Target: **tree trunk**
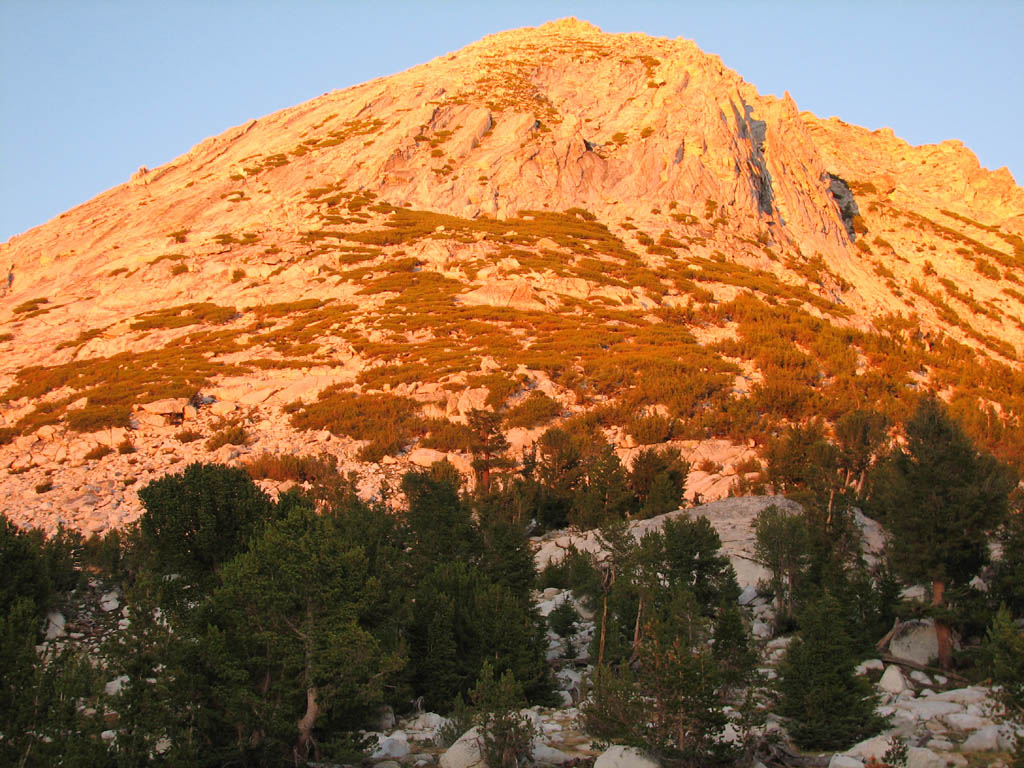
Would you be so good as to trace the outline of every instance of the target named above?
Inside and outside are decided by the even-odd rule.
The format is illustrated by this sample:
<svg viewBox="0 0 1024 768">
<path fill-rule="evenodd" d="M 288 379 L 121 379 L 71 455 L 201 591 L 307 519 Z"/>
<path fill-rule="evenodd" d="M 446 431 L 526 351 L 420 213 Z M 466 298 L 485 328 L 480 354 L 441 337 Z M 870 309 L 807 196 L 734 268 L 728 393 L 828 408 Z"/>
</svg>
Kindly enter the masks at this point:
<svg viewBox="0 0 1024 768">
<path fill-rule="evenodd" d="M 317 702 L 317 687 L 308 687 L 307 692 L 307 705 L 305 715 L 296 723 L 300 734 L 295 749 L 296 765 L 304 764 L 312 751 L 316 752 L 316 746 L 312 735 L 312 731 L 319 713 L 319 706 Z"/>
<path fill-rule="evenodd" d="M 789 569 L 787 573 L 786 615 L 788 620 L 792 621 L 794 617 L 793 592 L 794 590 L 794 577 L 793 570 Z"/>
<path fill-rule="evenodd" d="M 938 647 L 938 656 L 939 664 L 945 671 L 952 667 L 952 642 L 950 629 L 946 623 L 938 618 L 935 618 L 935 625 Z M 941 607 L 944 602 L 944 594 L 946 586 L 944 581 L 934 580 L 932 584 L 932 607 Z"/>
<path fill-rule="evenodd" d="M 309 758 L 312 751 L 315 759 L 319 760 L 319 754 L 317 746 L 312 734 L 319 712 L 319 705 L 317 699 L 317 688 L 313 681 L 313 673 L 314 651 L 312 635 L 313 619 L 313 608 L 311 603 L 307 601 L 306 608 L 305 627 L 306 631 L 297 633 L 303 642 L 305 661 L 304 678 L 306 683 L 307 697 L 306 711 L 301 719 L 297 723 L 299 735 L 294 751 L 295 765 L 304 764 Z"/>
<path fill-rule="evenodd" d="M 606 626 L 608 602 L 607 593 L 605 593 L 603 597 L 603 605 L 601 625 L 601 630 L 599 646 L 599 653 L 597 663 L 599 669 L 603 663 L 603 659 L 605 646 L 606 630 Z"/>
<path fill-rule="evenodd" d="M 642 616 L 644 605 L 642 597 L 639 601 L 635 625 L 632 649 L 634 654 L 637 654 L 642 638 L 642 633 L 641 629 L 642 625 Z"/>
<path fill-rule="evenodd" d="M 604 653 L 606 634 L 606 628 L 608 605 L 608 596 L 615 580 L 615 570 L 614 565 L 602 574 L 602 582 L 601 586 L 603 594 L 603 603 L 598 661 L 597 662 L 598 667 L 602 666 Z"/>
</svg>

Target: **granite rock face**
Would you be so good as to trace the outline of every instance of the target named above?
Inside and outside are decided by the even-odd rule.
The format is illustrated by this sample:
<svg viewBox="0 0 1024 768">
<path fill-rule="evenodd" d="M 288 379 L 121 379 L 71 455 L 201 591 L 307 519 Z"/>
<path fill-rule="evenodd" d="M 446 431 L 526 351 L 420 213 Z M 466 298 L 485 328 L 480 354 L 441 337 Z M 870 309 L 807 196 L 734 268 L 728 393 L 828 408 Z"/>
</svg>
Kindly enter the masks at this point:
<svg viewBox="0 0 1024 768">
<path fill-rule="evenodd" d="M 126 524 L 140 513 L 135 491 L 148 480 L 198 459 L 238 463 L 257 453 L 329 453 L 372 494 L 407 469 L 436 456 L 421 451 L 372 465 L 358 460 L 359 440 L 291 427 L 284 407 L 314 401 L 329 386 L 411 398 L 424 416 L 461 423 L 488 395 L 474 378 L 502 368 L 493 339 L 434 327 L 454 316 L 490 324 L 518 345 L 505 362 L 508 372 L 558 400 L 567 414 L 581 411 L 572 388 L 540 365 L 517 365 L 537 339 L 529 332 L 508 335 L 510 318 L 603 317 L 612 308 L 640 326 L 679 322 L 705 348 L 736 340 L 733 322 L 689 324 L 685 310 L 767 290 L 840 327 L 871 331 L 892 316 L 915 314 L 927 343 L 943 334 L 994 358 L 1024 346 L 1024 294 L 1003 284 L 1024 254 L 1024 193 L 1005 170 L 987 171 L 958 141 L 913 148 L 885 130 L 875 132 L 801 112 L 790 96 L 769 97 L 688 40 L 607 34 L 583 21 L 567 20 L 500 33 L 416 67 L 238 125 L 0 246 L 0 264 L 13 266 L 13 289 L 0 299 L 0 472 L 6 471 L 0 509 L 19 523 L 99 532 Z M 714 502 L 748 477 L 756 449 L 745 440 L 675 442 L 696 458 L 687 496 Z M 116 427 L 91 429 L 81 416 L 98 402 L 120 402 L 116 382 L 127 371 L 151 371 L 152 382 L 132 394 L 130 419 Z M 208 437 L 227 422 L 245 422 L 249 441 L 211 452 L 175 436 L 190 429 Z M 764 379 L 756 365 L 744 363 L 732 389 L 738 397 L 751 393 Z M 381 371 L 392 365 L 421 365 L 384 384 Z M 632 435 L 613 435 L 623 457 L 638 449 Z M 516 450 L 526 449 L 538 434 L 526 429 L 514 435 Z M 449 450 L 445 458 L 470 476 L 469 459 Z M 950 296 L 953 314 L 925 296 Z M 719 276 L 723 263 L 743 278 Z M 431 322 L 408 321 L 420 309 Z"/>
</svg>

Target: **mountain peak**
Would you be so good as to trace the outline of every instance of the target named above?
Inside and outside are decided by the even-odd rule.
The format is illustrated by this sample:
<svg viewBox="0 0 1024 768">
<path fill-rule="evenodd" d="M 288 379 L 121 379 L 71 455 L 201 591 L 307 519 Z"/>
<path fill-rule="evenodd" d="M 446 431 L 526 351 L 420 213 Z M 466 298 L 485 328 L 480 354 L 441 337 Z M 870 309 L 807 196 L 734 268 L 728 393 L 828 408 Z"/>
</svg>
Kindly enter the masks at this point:
<svg viewBox="0 0 1024 768">
<path fill-rule="evenodd" d="M 389 472 L 367 457 L 405 463 L 443 456 L 469 470 L 456 438 L 473 408 L 540 410 L 545 419 L 510 417 L 510 439 L 520 450 L 538 437 L 534 427 L 571 414 L 598 418 L 623 452 L 631 449 L 636 424 L 668 424 L 658 438 L 687 436 L 687 456 L 707 456 L 709 438 L 743 448 L 716 447 L 716 456 L 750 459 L 744 433 L 807 417 L 806 403 L 817 403 L 828 416 L 878 401 L 897 415 L 908 394 L 925 385 L 956 392 L 967 355 L 978 360 L 970 396 L 1012 414 L 1024 325 L 1024 193 L 1005 172 L 989 172 L 959 143 L 912 148 L 895 136 L 800 113 L 790 97 L 768 97 L 688 41 L 604 33 L 584 21 L 567 19 L 499 34 L 403 72 L 339 91 L 232 128 L 0 247 L 0 265 L 14 264 L 12 288 L 0 300 L 0 465 L 12 469 L 9 515 L 43 524 L 115 525 L 139 511 L 125 479 L 205 457 L 204 444 L 176 440 L 187 401 L 196 434 L 246 426 L 248 446 L 211 448 L 213 458 L 238 462 L 249 450 L 310 455 L 327 452 L 379 490 Z M 97 444 L 116 445 L 125 438 L 139 449 L 129 458 L 85 459 Z M 80 502 L 86 468 L 108 506 Z M 720 476 L 697 489 L 706 500 L 727 493 L 733 479 Z M 52 475 L 57 492 L 34 493 Z M 61 516 L 71 502 L 89 510 Z"/>
<path fill-rule="evenodd" d="M 573 16 L 570 16 L 544 23 L 536 28 L 540 32 L 556 32 L 569 35 L 573 34 L 577 35 L 584 34 L 604 33 L 601 29 L 595 25 L 587 21 L 579 19 Z"/>
</svg>

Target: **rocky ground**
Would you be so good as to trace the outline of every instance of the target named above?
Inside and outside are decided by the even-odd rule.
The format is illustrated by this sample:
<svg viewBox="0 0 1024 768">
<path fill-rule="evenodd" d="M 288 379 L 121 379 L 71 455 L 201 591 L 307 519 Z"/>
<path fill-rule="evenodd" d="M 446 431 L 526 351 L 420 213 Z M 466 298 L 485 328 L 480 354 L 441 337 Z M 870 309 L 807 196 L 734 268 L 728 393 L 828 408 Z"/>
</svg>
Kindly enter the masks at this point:
<svg viewBox="0 0 1024 768">
<path fill-rule="evenodd" d="M 163 400 L 136 407 L 131 429 L 115 428 L 84 435 L 58 426 L 46 426 L 29 435 L 16 437 L 10 445 L 0 446 L 0 470 L 4 492 L 0 497 L 0 511 L 18 525 L 37 527 L 51 534 L 59 524 L 92 535 L 123 526 L 139 517 L 143 508 L 136 492 L 154 479 L 181 471 L 192 462 L 241 464 L 261 454 L 335 457 L 341 474 L 358 473 L 362 497 L 376 496 L 386 484 L 396 499 L 398 480 L 405 471 L 447 459 L 472 483 L 471 455 L 419 447 L 376 463 L 361 462 L 355 457 L 363 442 L 335 436 L 327 431 L 297 431 L 290 426 L 280 406 L 301 396 L 312 397 L 324 383 L 315 378 L 286 378 L 259 386 L 210 388 L 197 408 L 184 399 Z M 687 482 L 687 498 L 709 501 L 725 497 L 741 475 L 736 467 L 756 458 L 754 446 L 723 440 L 687 441 L 670 441 L 693 466 Z M 481 407 L 486 389 L 470 389 L 445 398 L 441 404 L 452 419 L 464 421 L 469 410 Z M 208 449 L 207 440 L 229 424 L 246 429 L 246 443 Z M 507 435 L 514 453 L 536 440 L 543 429 L 511 429 Z M 638 449 L 628 435 L 616 430 L 611 435 L 621 459 L 627 467 Z M 275 495 L 292 484 L 260 481 L 265 490 Z"/>
</svg>

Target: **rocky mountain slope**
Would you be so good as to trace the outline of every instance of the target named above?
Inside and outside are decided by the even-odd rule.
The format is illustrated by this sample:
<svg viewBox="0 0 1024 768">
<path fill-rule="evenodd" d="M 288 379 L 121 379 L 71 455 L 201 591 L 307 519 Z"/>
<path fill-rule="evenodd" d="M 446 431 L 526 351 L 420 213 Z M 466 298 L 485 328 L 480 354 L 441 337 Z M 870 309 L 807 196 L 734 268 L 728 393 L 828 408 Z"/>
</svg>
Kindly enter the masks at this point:
<svg viewBox="0 0 1024 768">
<path fill-rule="evenodd" d="M 464 422 L 472 408 L 501 409 L 514 455 L 557 420 L 586 413 L 598 419 L 625 459 L 638 444 L 673 442 L 694 465 L 688 490 L 710 500 L 726 494 L 738 475 L 755 469 L 756 442 L 785 422 L 871 405 L 899 420 L 922 387 L 937 388 L 984 446 L 1013 461 L 1023 456 L 1024 194 L 1006 170 L 986 171 L 960 142 L 913 148 L 885 130 L 875 132 L 800 112 L 792 99 L 766 96 L 688 41 L 610 34 L 571 19 L 496 35 L 403 73 L 336 92 L 239 126 L 0 246 L 0 263 L 13 265 L 13 289 L 0 300 L 0 508 L 18 523 L 101 531 L 138 515 L 136 487 L 194 460 L 242 461 L 263 454 L 332 455 L 373 493 L 403 468 L 445 457 L 470 473 Z"/>
</svg>

